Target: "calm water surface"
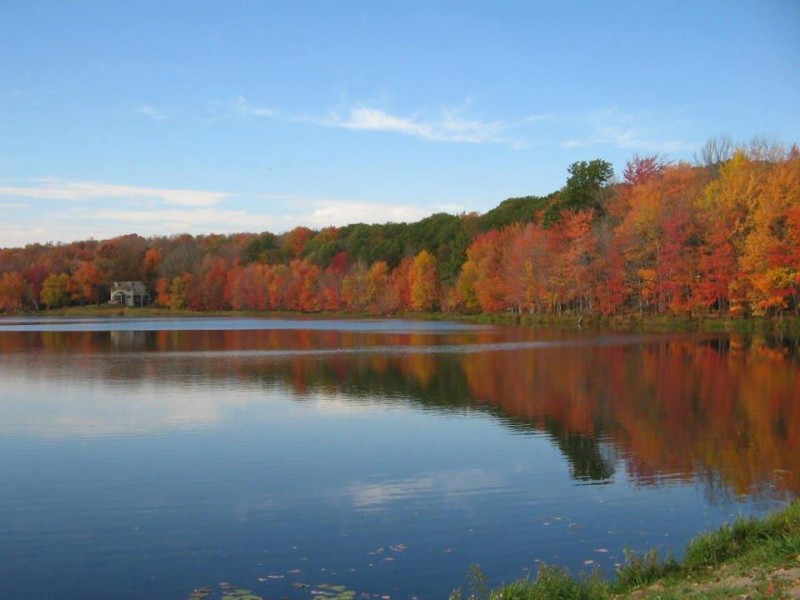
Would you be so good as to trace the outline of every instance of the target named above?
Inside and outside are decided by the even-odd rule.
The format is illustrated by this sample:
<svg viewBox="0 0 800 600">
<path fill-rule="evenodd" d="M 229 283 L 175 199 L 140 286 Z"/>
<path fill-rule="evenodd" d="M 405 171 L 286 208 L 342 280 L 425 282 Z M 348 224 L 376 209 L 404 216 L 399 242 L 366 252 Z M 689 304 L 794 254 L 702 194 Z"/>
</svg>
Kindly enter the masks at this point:
<svg viewBox="0 0 800 600">
<path fill-rule="evenodd" d="M 736 517 L 774 509 L 800 493 L 800 352 L 797 339 L 711 335 L 605 335 L 423 322 L 241 319 L 129 320 L 0 319 L 0 579 L 5 597 L 108 599 L 113 598 L 186 599 L 195 588 L 209 587 L 219 599 L 223 582 L 269 598 L 313 599 L 326 582 L 361 594 L 438 600 L 463 583 L 470 565 L 479 564 L 494 586 L 535 572 L 540 562 L 559 563 L 577 571 L 598 565 L 611 575 L 625 547 L 679 552 L 691 536 Z"/>
</svg>

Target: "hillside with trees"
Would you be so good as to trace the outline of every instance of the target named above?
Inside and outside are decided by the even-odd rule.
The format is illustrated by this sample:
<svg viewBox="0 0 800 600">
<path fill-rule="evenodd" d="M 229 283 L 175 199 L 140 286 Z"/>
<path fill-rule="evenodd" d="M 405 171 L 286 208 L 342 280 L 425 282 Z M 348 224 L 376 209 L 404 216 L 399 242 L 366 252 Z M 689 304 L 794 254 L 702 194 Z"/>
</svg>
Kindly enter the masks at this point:
<svg viewBox="0 0 800 600">
<path fill-rule="evenodd" d="M 415 223 L 356 224 L 313 230 L 302 226 L 283 233 L 271 232 L 146 238 L 133 234 L 110 239 L 0 249 L 0 312 L 11 313 L 107 302 L 113 281 L 143 280 L 158 307 L 204 311 L 249 310 L 257 311 L 348 312 L 384 315 L 408 311 L 597 315 L 632 314 L 677 314 L 766 315 L 800 313 L 800 151 L 759 143 L 738 149 L 714 139 L 705 146 L 697 164 L 674 163 L 657 156 L 631 158 L 620 181 L 615 180 L 611 163 L 598 159 L 570 164 L 564 187 L 545 197 L 512 197 L 485 214 L 436 214 Z"/>
</svg>

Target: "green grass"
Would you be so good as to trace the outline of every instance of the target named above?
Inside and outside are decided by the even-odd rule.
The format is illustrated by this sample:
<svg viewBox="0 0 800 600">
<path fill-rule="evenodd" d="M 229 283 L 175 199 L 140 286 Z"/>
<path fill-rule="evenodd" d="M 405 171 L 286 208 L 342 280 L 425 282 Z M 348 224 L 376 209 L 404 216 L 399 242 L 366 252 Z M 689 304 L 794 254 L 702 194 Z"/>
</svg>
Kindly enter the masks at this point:
<svg viewBox="0 0 800 600">
<path fill-rule="evenodd" d="M 655 551 L 640 555 L 626 553 L 626 564 L 619 569 L 615 580 L 604 579 L 598 571 L 574 576 L 565 569 L 555 566 L 543 565 L 534 579 L 515 582 L 495 590 L 488 590 L 472 583 L 479 578 L 473 569 L 470 575 L 470 588 L 466 597 L 472 600 L 604 600 L 634 598 L 638 600 L 692 598 L 719 599 L 745 595 L 750 598 L 786 598 L 787 588 L 796 584 L 782 576 L 781 569 L 800 568 L 800 501 L 796 501 L 785 508 L 763 519 L 740 519 L 713 532 L 697 536 L 687 547 L 683 559 L 678 561 L 670 557 L 661 559 Z M 462 592 L 457 590 L 451 598 L 462 598 Z M 800 579 L 800 571 L 795 578 Z"/>
</svg>

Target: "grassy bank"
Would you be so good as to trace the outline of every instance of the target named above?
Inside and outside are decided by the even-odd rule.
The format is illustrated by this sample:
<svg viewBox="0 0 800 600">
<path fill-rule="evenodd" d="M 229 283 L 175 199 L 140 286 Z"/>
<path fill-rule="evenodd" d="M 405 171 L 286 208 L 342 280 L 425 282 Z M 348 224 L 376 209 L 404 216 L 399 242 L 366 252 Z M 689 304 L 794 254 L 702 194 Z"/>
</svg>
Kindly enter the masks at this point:
<svg viewBox="0 0 800 600">
<path fill-rule="evenodd" d="M 744 333 L 769 332 L 800 333 L 800 317 L 783 315 L 778 317 L 727 317 L 716 315 L 690 316 L 686 315 L 679 316 L 649 315 L 636 314 L 603 316 L 604 315 L 577 315 L 573 314 L 555 315 L 516 315 L 507 313 L 479 315 L 472 316 L 476 321 L 485 323 L 516 324 L 527 326 L 606 331 L 633 332 L 735 332 Z"/>
<path fill-rule="evenodd" d="M 741 519 L 714 532 L 698 536 L 687 546 L 683 560 L 662 559 L 654 552 L 641 556 L 630 556 L 613 581 L 606 580 L 597 572 L 575 576 L 558 567 L 542 566 L 535 580 L 520 581 L 496 590 L 487 590 L 482 586 L 480 576 L 471 578 L 472 584 L 467 593 L 458 592 L 453 596 L 489 600 L 609 600 L 614 599 L 661 600 L 686 598 L 703 599 L 746 598 L 800 598 L 800 500 L 763 519 Z"/>
</svg>

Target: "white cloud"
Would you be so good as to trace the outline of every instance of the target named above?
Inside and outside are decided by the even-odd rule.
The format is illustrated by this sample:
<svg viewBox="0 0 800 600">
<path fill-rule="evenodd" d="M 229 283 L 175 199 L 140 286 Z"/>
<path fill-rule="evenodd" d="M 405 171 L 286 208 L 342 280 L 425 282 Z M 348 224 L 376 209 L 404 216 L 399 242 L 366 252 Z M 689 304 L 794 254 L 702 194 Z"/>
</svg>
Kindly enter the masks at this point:
<svg viewBox="0 0 800 600">
<path fill-rule="evenodd" d="M 676 121 L 673 117 L 657 117 L 645 111 L 625 112 L 616 107 L 598 109 L 583 118 L 584 126 L 589 130 L 585 137 L 563 141 L 560 145 L 564 148 L 575 148 L 591 146 L 611 146 L 619 149 L 659 153 L 684 152 L 697 148 L 697 143 L 672 139 L 664 131 L 665 126 Z"/>
<path fill-rule="evenodd" d="M 333 112 L 319 122 L 325 125 L 352 130 L 401 133 L 433 141 L 472 143 L 488 143 L 511 142 L 501 135 L 509 126 L 501 121 L 482 121 L 461 119 L 451 112 L 445 112 L 439 119 L 426 121 L 414 116 L 400 117 L 378 109 L 366 107 L 354 107 L 342 114 Z"/>
<path fill-rule="evenodd" d="M 25 226 L 21 224 L 14 224 L 6 222 L 0 228 L 0 248 L 5 248 L 22 247 L 30 243 L 38 242 L 42 243 L 55 240 L 48 235 L 47 228 L 42 226 Z M 88 239 L 89 235 L 84 238 L 71 238 L 74 239 Z"/>
<path fill-rule="evenodd" d="M 136 113 L 144 116 L 154 120 L 164 120 L 169 117 L 162 111 L 150 105 L 141 105 L 134 110 Z"/>
<path fill-rule="evenodd" d="M 506 144 L 513 149 L 521 149 L 530 147 L 530 141 L 509 136 L 507 132 L 553 119 L 551 114 L 535 114 L 513 121 L 494 120 L 486 121 L 462 117 L 465 108 L 455 108 L 443 110 L 437 118 L 424 118 L 417 114 L 403 116 L 391 113 L 381 109 L 363 105 L 329 111 L 325 116 L 303 116 L 280 112 L 274 109 L 250 104 L 243 96 L 238 96 L 232 103 L 233 110 L 240 115 L 259 117 L 274 117 L 286 122 L 303 123 L 359 131 L 397 133 L 431 141 L 482 144 L 482 143 L 495 143 Z"/>
<path fill-rule="evenodd" d="M 150 235 L 184 233 L 226 233 L 263 230 L 273 228 L 281 222 L 282 218 L 268 215 L 256 215 L 243 210 L 229 210 L 210 208 L 156 210 L 150 209 L 109 209 L 92 210 L 84 214 L 75 214 L 73 218 L 80 220 L 85 219 L 127 224 L 127 228 L 139 233 L 146 232 Z"/>
<path fill-rule="evenodd" d="M 431 214 L 430 210 L 419 207 L 329 199 L 289 197 L 281 200 L 268 212 L 256 212 L 244 209 L 228 210 L 211 207 L 207 208 L 158 210 L 150 207 L 141 209 L 133 208 L 118 209 L 110 208 L 77 212 L 63 218 L 84 222 L 88 220 L 127 224 L 128 229 L 144 235 L 172 234 L 181 232 L 194 233 L 227 233 L 269 230 L 278 233 L 300 225 L 316 229 L 332 226 L 343 226 L 358 222 L 373 223 L 417 221 Z"/>
<path fill-rule="evenodd" d="M 48 178 L 34 181 L 32 185 L 22 186 L 0 186 L 0 196 L 8 196 L 19 198 L 50 200 L 85 201 L 119 199 L 135 201 L 157 201 L 184 206 L 214 206 L 229 195 L 228 194 L 214 191 L 142 187 L 86 181 L 74 181 Z"/>
<path fill-rule="evenodd" d="M 416 222 L 436 212 L 460 213 L 466 210 L 460 205 L 385 203 L 360 199 L 297 195 L 282 193 L 243 194 L 229 191 L 138 186 L 114 183 L 44 177 L 25 181 L 0 181 L 0 209 L 6 209 L 5 218 L 0 224 L 0 247 L 16 247 L 30 243 L 67 242 L 90 239 L 104 239 L 130 233 L 146 236 L 172 235 L 180 233 L 199 234 L 269 231 L 280 233 L 304 225 L 314 229 L 358 223 Z"/>
<path fill-rule="evenodd" d="M 319 229 L 329 226 L 343 226 L 357 222 L 374 223 L 418 221 L 441 207 L 425 207 L 332 198 L 304 197 L 287 194 L 242 195 L 225 192 L 140 187 L 90 182 L 42 179 L 30 184 L 0 187 L 0 196 L 31 199 L 30 205 L 14 202 L 0 204 L 23 209 L 19 215 L 9 210 L 0 226 L 0 247 L 14 247 L 37 242 L 68 242 L 92 238 L 103 239 L 130 233 L 146 236 L 169 235 L 180 233 L 200 234 L 269 231 L 280 233 L 301 225 Z M 224 198 L 225 207 L 217 205 Z"/>
<path fill-rule="evenodd" d="M 310 200 L 311 212 L 303 217 L 304 224 L 308 226 L 318 228 L 332 225 L 339 226 L 355 223 L 413 222 L 421 219 L 431 214 L 430 210 L 416 206 L 394 205 L 374 203 L 332 200 Z"/>
<path fill-rule="evenodd" d="M 260 117 L 273 117 L 276 113 L 273 109 L 251 105 L 242 96 L 238 96 L 234 102 L 234 110 L 238 113 L 244 115 Z"/>
</svg>

